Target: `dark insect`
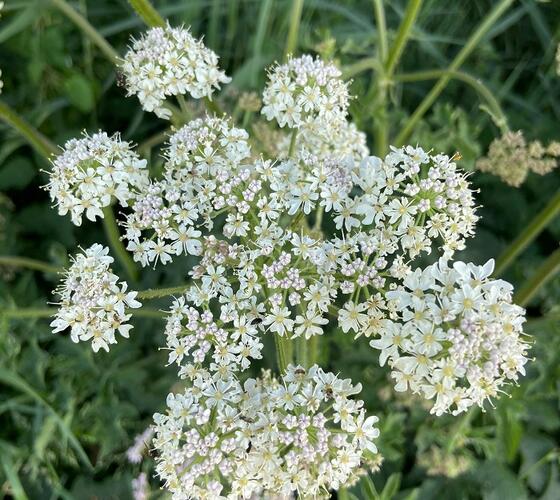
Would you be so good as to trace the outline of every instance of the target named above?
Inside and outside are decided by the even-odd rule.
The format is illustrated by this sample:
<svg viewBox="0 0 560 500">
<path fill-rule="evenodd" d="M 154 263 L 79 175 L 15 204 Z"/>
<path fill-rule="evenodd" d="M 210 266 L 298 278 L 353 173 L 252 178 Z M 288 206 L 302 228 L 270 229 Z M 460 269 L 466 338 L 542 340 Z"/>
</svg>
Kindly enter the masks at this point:
<svg viewBox="0 0 560 500">
<path fill-rule="evenodd" d="M 252 443 L 250 440 L 249 443 L 247 447 L 246 452 L 249 453 L 251 451 L 252 447 Z"/>
<path fill-rule="evenodd" d="M 305 375 L 306 371 L 304 368 L 298 367 L 297 369 L 296 367 L 295 373 L 296 375 L 301 376 Z"/>
<path fill-rule="evenodd" d="M 116 76 L 116 82 L 117 86 L 121 88 L 125 88 L 126 86 L 126 77 L 123 72 L 117 71 Z"/>
<path fill-rule="evenodd" d="M 262 323 L 263 321 L 262 317 L 256 317 L 251 321 L 251 325 L 257 325 Z"/>
<path fill-rule="evenodd" d="M 327 399 L 331 399 L 333 396 L 333 391 L 332 387 L 328 386 L 326 389 L 326 395 Z"/>
</svg>

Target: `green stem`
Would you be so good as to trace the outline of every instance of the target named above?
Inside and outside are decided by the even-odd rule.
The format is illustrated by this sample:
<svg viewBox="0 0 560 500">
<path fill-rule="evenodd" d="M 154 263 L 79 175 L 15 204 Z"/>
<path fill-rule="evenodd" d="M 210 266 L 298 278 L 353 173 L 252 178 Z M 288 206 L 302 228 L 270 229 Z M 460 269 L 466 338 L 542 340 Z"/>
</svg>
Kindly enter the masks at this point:
<svg viewBox="0 0 560 500">
<path fill-rule="evenodd" d="M 497 260 L 494 275 L 499 277 L 505 271 L 518 255 L 524 251 L 527 247 L 560 212 L 560 190 L 554 197 L 553 197 L 542 211 L 533 219 L 510 245 L 506 249 Z"/>
<path fill-rule="evenodd" d="M 115 50 L 95 28 L 79 13 L 64 0 L 50 0 L 52 4 L 58 8 L 63 13 L 83 31 L 100 50 L 114 65 L 119 58 L 119 54 Z"/>
<path fill-rule="evenodd" d="M 223 115 L 224 114 L 222 110 L 215 100 L 211 100 L 210 98 L 206 97 L 205 96 L 204 101 L 207 109 L 219 117 Z"/>
<path fill-rule="evenodd" d="M 63 268 L 52 265 L 45 262 L 29 258 L 16 256 L 0 256 L 0 265 L 11 267 L 21 267 L 54 274 L 62 272 Z"/>
<path fill-rule="evenodd" d="M 158 288 L 143 290 L 138 293 L 138 299 L 152 299 L 164 297 L 176 294 L 180 294 L 186 291 L 190 285 L 182 285 L 180 286 L 164 288 Z"/>
<path fill-rule="evenodd" d="M 402 82 L 411 82 L 437 79 L 447 75 L 454 79 L 461 81 L 472 87 L 486 103 L 492 119 L 502 132 L 507 132 L 508 128 L 507 119 L 497 99 L 487 87 L 478 79 L 462 71 L 452 71 L 435 69 L 409 73 L 398 74 L 394 76 L 394 80 Z"/>
<path fill-rule="evenodd" d="M 288 158 L 292 158 L 295 148 L 298 131 L 297 129 L 293 129 L 291 136 L 288 154 Z"/>
<path fill-rule="evenodd" d="M 374 0 L 374 10 L 378 32 L 379 54 L 380 62 L 379 66 L 380 70 L 375 81 L 378 87 L 376 98 L 376 108 L 374 128 L 375 148 L 378 156 L 383 156 L 387 153 L 389 138 L 389 122 L 387 110 L 387 100 L 389 80 L 388 81 L 385 66 L 388 62 L 388 47 L 385 14 L 383 4 L 383 0 Z"/>
<path fill-rule="evenodd" d="M 305 368 L 308 368 L 309 359 L 308 352 L 308 341 L 303 334 L 297 339 L 296 346 L 296 356 L 298 364 L 299 364 Z"/>
<path fill-rule="evenodd" d="M 297 47 L 298 36 L 304 0 L 292 0 L 292 6 L 289 24 L 289 29 L 284 52 L 284 61 L 291 55 L 293 55 Z"/>
<path fill-rule="evenodd" d="M 410 35 L 411 30 L 418 15 L 423 0 L 409 0 L 404 15 L 404 17 L 399 27 L 395 41 L 392 46 L 387 59 L 385 70 L 387 77 L 390 78 L 401 56 Z"/>
<path fill-rule="evenodd" d="M 386 22 L 385 12 L 383 4 L 383 0 L 373 0 L 373 4 L 376 23 L 378 33 L 379 53 L 381 61 L 383 65 L 387 63 L 388 49 L 388 42 Z"/>
<path fill-rule="evenodd" d="M 134 282 L 138 280 L 138 270 L 136 265 L 122 243 L 120 233 L 112 207 L 108 206 L 103 208 L 103 223 L 106 235 L 110 245 L 117 258 L 123 266 L 130 279 Z"/>
<path fill-rule="evenodd" d="M 150 27 L 162 27 L 166 25 L 165 21 L 162 17 L 157 11 L 151 4 L 148 0 L 128 0 L 129 3 L 146 25 Z"/>
<path fill-rule="evenodd" d="M 410 118 L 395 140 L 395 146 L 402 146 L 409 138 L 416 125 L 435 101 L 447 85 L 451 78 L 451 74 L 459 68 L 471 53 L 478 45 L 497 20 L 513 2 L 515 0 L 502 0 L 484 19 L 476 30 L 471 36 L 465 45 L 452 61 L 444 75 L 441 76 L 429 93 L 423 100 Z"/>
<path fill-rule="evenodd" d="M 31 125 L 17 114 L 14 110 L 10 108 L 7 104 L 0 102 L 0 118 L 20 134 L 34 148 L 43 156 L 48 159 L 53 155 L 57 155 L 59 151 L 57 147 Z"/>
<path fill-rule="evenodd" d="M 24 308 L 4 309 L 0 309 L 0 316 L 4 318 L 11 319 L 45 318 L 56 316 L 58 309 L 54 307 L 47 307 L 45 308 Z M 137 309 L 125 309 L 125 314 L 132 314 L 133 316 L 151 318 L 160 318 L 166 314 L 162 311 L 152 309 L 141 308 Z"/>
<path fill-rule="evenodd" d="M 346 66 L 342 68 L 342 77 L 344 80 L 352 78 L 364 71 L 378 69 L 379 65 L 378 59 L 373 57 L 369 58 L 364 58 L 350 65 Z"/>
<path fill-rule="evenodd" d="M 310 367 L 318 362 L 319 348 L 319 343 L 320 335 L 314 335 L 309 339 L 308 354 L 308 360 Z"/>
<path fill-rule="evenodd" d="M 553 278 L 560 270 L 560 248 L 551 254 L 537 269 L 533 275 L 521 287 L 514 296 L 514 302 L 521 306 L 525 307 L 533 299 L 537 292 Z"/>
<path fill-rule="evenodd" d="M 275 341 L 276 352 L 277 358 L 278 368 L 281 374 L 284 374 L 288 366 L 291 362 L 292 355 L 291 350 L 292 348 L 290 340 L 286 336 L 281 336 L 277 333 L 273 333 Z"/>
</svg>

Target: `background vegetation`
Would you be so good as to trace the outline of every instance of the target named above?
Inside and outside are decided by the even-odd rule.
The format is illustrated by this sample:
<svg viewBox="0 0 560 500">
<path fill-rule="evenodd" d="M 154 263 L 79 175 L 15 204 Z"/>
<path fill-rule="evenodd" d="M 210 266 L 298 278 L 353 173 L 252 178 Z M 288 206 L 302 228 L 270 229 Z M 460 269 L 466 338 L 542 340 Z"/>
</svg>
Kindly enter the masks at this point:
<svg viewBox="0 0 560 500">
<path fill-rule="evenodd" d="M 410 131 L 405 141 L 450 154 L 461 152 L 463 168 L 473 170 L 475 160 L 486 153 L 489 143 L 501 133 L 485 107 L 488 103 L 464 80 L 451 79 L 436 101 L 408 132 L 411 116 L 436 82 L 403 75 L 428 70 L 438 76 L 450 67 L 495 6 L 504 7 L 458 69 L 478 79 L 499 102 L 512 130 L 523 129 L 527 139 L 560 140 L 560 78 L 556 72 L 555 53 L 560 37 L 560 6 L 559 2 L 474 0 L 464 1 L 426 0 L 409 2 L 420 7 L 408 41 L 392 76 L 378 63 L 384 50 L 373 8 L 382 2 L 363 0 L 161 0 L 153 3 L 172 24 L 186 24 L 221 56 L 221 64 L 232 77 L 235 91 L 261 90 L 267 65 L 281 58 L 287 44 L 295 43 L 296 53 L 311 52 L 336 60 L 353 81 L 352 92 L 360 97 L 351 108 L 352 118 L 368 135 L 372 151 L 383 150 L 383 133 L 392 144 Z M 45 309 L 58 278 L 53 271 L 67 263 L 78 247 L 106 241 L 100 224 L 85 223 L 80 229 L 55 213 L 43 189 L 48 163 L 11 128 L 0 125 L 0 255 L 41 259 L 55 268 L 31 269 L 0 261 L 0 495 L 18 498 L 130 498 L 130 481 L 142 470 L 150 471 L 150 459 L 139 465 L 129 465 L 124 452 L 151 421 L 151 415 L 163 407 L 166 393 L 177 377 L 173 368 L 165 369 L 161 319 L 148 317 L 137 322 L 131 339 L 95 356 L 86 345 L 78 345 L 50 331 Z M 381 451 L 385 458 L 381 471 L 338 495 L 342 498 L 448 499 L 560 499 L 559 437 L 560 433 L 560 280 L 552 278 L 529 302 L 527 331 L 534 335 L 533 361 L 520 385 L 488 412 L 472 411 L 458 418 L 430 416 L 419 399 L 395 395 L 372 350 L 344 335 L 331 335 L 322 343 L 323 366 L 364 383 L 363 395 L 370 410 L 381 417 Z M 86 130 L 121 131 L 124 138 L 138 143 L 144 153 L 157 161 L 150 139 L 165 130 L 165 123 L 146 112 L 116 84 L 115 67 L 94 42 L 68 17 L 63 0 L 7 0 L 0 22 L 0 66 L 4 83 L 1 99 L 58 145 Z M 463 257 L 478 263 L 499 255 L 558 192 L 560 181 L 558 171 L 541 177 L 531 174 L 522 188 L 511 188 L 492 175 L 475 172 L 470 178 L 479 192 L 482 220 Z M 146 27 L 125 0 L 81 0 L 71 3 L 121 55 L 130 37 Z M 503 277 L 520 287 L 558 246 L 560 235 L 560 218 L 554 217 L 507 269 Z M 143 273 L 140 287 L 171 286 L 186 278 L 185 260 L 176 259 L 174 264 Z M 389 45 L 399 40 L 398 28 L 407 11 L 407 1 L 384 2 Z M 149 305 L 155 309 L 166 307 L 165 301 Z M 298 28 L 297 5 L 303 4 Z M 154 480 L 154 496 L 160 495 Z"/>
</svg>

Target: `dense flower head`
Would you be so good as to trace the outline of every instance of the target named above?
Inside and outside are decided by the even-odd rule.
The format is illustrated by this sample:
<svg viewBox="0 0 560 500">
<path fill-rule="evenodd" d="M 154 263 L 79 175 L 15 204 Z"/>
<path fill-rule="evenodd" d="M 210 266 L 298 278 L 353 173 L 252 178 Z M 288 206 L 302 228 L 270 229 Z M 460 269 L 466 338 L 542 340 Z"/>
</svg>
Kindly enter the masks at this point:
<svg viewBox="0 0 560 500">
<path fill-rule="evenodd" d="M 65 215 L 70 212 L 73 224 L 80 226 L 83 216 L 92 221 L 99 217 L 103 218 L 103 208 L 110 206 L 115 199 L 123 206 L 127 206 L 134 197 L 133 191 L 143 189 L 148 183 L 148 174 L 145 160 L 139 158 L 128 142 L 121 140 L 118 133 L 111 136 L 101 131 L 90 136 L 84 133 L 82 138 L 67 141 L 61 154 L 54 159 L 52 169 L 49 173 L 50 181 L 46 187 L 57 207 L 60 215 Z"/>
<path fill-rule="evenodd" d="M 295 139 L 295 146 L 294 151 L 299 155 L 307 155 L 311 154 L 320 159 L 338 158 L 343 159 L 349 157 L 358 162 L 370 155 L 370 152 L 367 146 L 366 134 L 357 129 L 356 124 L 344 120 L 328 134 L 317 134 L 305 129 L 301 130 L 297 135 Z M 290 135 L 285 135 L 279 147 L 280 151 L 279 157 L 283 159 L 289 158 L 291 139 Z"/>
<path fill-rule="evenodd" d="M 267 371 L 259 379 L 248 379 L 242 384 L 234 378 L 216 379 L 201 375 L 182 393 L 168 395 L 167 414 L 154 415 L 156 434 L 154 445 L 157 452 L 157 472 L 175 499 L 203 498 L 208 499 L 233 499 L 267 495 L 279 495 L 284 499 L 294 494 L 327 499 L 329 489 L 337 489 L 364 471 L 364 467 L 376 461 L 377 449 L 374 442 L 380 433 L 376 427 L 377 417 L 366 415 L 362 401 L 350 398 L 361 391 L 361 386 L 324 371 L 316 365 L 307 370 L 299 366 L 290 365 L 280 379 L 273 378 Z"/>
<path fill-rule="evenodd" d="M 487 156 L 478 160 L 476 166 L 479 170 L 490 173 L 499 177 L 506 183 L 515 187 L 522 185 L 530 172 L 544 175 L 557 168 L 560 162 L 560 142 L 551 141 L 548 146 L 544 146 L 540 141 L 527 142 L 522 131 L 513 132 L 508 131 L 491 143 Z"/>
<path fill-rule="evenodd" d="M 138 194 L 136 202 L 132 206 L 132 212 L 127 215 L 125 237 L 128 241 L 128 249 L 132 251 L 135 259 L 143 265 L 160 262 L 164 264 L 171 261 L 173 256 L 184 254 L 199 255 L 201 251 L 201 229 L 210 230 L 213 225 L 212 219 L 227 208 L 243 202 L 243 193 L 237 193 L 237 189 L 250 177 L 251 165 L 244 165 L 243 161 L 250 155 L 246 131 L 232 126 L 230 119 L 207 117 L 192 121 L 170 137 L 167 151 L 163 179 L 152 182 Z"/>
<path fill-rule="evenodd" d="M 132 46 L 125 56 L 121 64 L 121 69 L 126 80 L 126 86 L 129 95 L 137 95 L 144 110 L 156 113 L 159 117 L 167 119 L 171 116 L 171 111 L 165 107 L 165 100 L 171 96 L 181 96 L 188 93 L 194 98 L 210 97 L 215 89 L 219 89 L 221 83 L 227 83 L 231 80 L 218 67 L 218 56 L 204 45 L 202 41 L 193 37 L 187 28 L 181 27 L 173 28 L 168 25 L 164 27 L 156 27 L 149 30 L 138 39 L 133 41 Z"/>
<path fill-rule="evenodd" d="M 304 55 L 298 58 L 290 58 L 286 64 L 277 64 L 269 70 L 267 85 L 263 92 L 263 107 L 261 111 L 268 120 L 276 120 L 279 126 L 294 129 L 311 129 L 318 134 L 324 126 L 332 130 L 345 120 L 349 103 L 348 85 L 341 79 L 341 72 L 335 65 L 309 55 Z"/>
<path fill-rule="evenodd" d="M 109 249 L 99 244 L 95 244 L 76 256 L 56 292 L 60 299 L 59 308 L 52 323 L 54 334 L 70 328 L 70 335 L 73 342 L 87 341 L 91 340 L 93 351 L 96 352 L 101 348 L 109 352 L 109 345 L 117 343 L 115 334 L 118 333 L 127 339 L 132 328 L 128 321 L 132 315 L 127 314 L 126 308 L 137 308 L 142 305 L 136 299 L 137 292 L 128 290 L 128 285 L 112 272 L 110 267 L 114 260 L 109 254 Z"/>
<path fill-rule="evenodd" d="M 384 160 L 372 156 L 358 162 L 349 157 L 320 159 L 303 152 L 298 158 L 276 162 L 258 161 L 222 177 L 221 168 L 216 168 L 214 180 L 211 169 L 202 169 L 201 177 L 189 173 L 202 186 L 201 178 L 212 188 L 196 192 L 187 189 L 190 214 L 203 214 L 212 219 L 225 208 L 227 212 L 221 229 L 224 239 L 196 234 L 198 263 L 191 272 L 193 284 L 186 294 L 174 303 L 167 324 L 166 333 L 169 362 L 179 364 L 182 377 L 188 377 L 202 366 L 210 366 L 212 372 L 223 373 L 247 369 L 252 359 L 260 359 L 262 346 L 258 339 L 264 333 L 294 338 L 321 335 L 334 316 L 343 331 L 368 336 L 375 332 L 383 315 L 384 294 L 390 285 L 410 272 L 409 261 L 431 250 L 434 244 L 441 245 L 448 256 L 464 246 L 464 237 L 471 235 L 476 218 L 472 193 L 465 178 L 448 156 L 430 156 L 420 148 L 393 150 Z M 165 253 L 147 254 L 146 262 L 158 255 L 162 263 L 171 260 L 174 246 L 161 244 Z M 332 238 L 326 239 L 320 232 L 322 222 L 335 228 Z M 314 218 L 314 229 L 309 227 L 308 215 Z"/>
<path fill-rule="evenodd" d="M 525 374 L 524 366 L 527 361 L 528 344 L 524 339 L 522 327 L 525 320 L 523 308 L 512 303 L 512 287 L 507 281 L 490 279 L 494 264 L 492 260 L 481 266 L 457 261 L 451 265 L 444 258 L 435 264 L 408 274 L 397 288 L 386 293 L 386 307 L 391 317 L 381 320 L 378 338 L 371 341 L 371 346 L 380 350 L 380 364 L 388 363 L 391 368 L 397 391 L 410 390 L 434 401 L 432 412 L 439 415 L 445 412 L 459 413 L 476 404 L 482 407 L 485 401 L 498 395 L 503 385 L 517 381 L 520 374 Z"/>
</svg>

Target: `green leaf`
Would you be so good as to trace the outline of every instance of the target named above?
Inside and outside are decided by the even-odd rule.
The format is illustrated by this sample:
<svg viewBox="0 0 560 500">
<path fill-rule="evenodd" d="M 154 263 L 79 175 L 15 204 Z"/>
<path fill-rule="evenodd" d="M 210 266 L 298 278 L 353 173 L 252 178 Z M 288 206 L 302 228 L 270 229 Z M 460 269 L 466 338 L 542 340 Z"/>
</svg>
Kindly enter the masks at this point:
<svg viewBox="0 0 560 500">
<path fill-rule="evenodd" d="M 17 374 L 4 368 L 0 367 L 0 380 L 5 384 L 13 387 L 28 395 L 47 409 L 55 419 L 62 434 L 66 437 L 73 448 L 82 461 L 89 469 L 94 469 L 87 455 L 76 437 L 72 432 L 68 425 L 44 399 Z"/>
<path fill-rule="evenodd" d="M 393 498 L 399 490 L 402 477 L 400 473 L 392 473 L 388 479 L 381 493 L 381 500 L 392 500 Z"/>
<path fill-rule="evenodd" d="M 381 498 L 375 487 L 373 482 L 369 476 L 364 476 L 361 481 L 361 488 L 363 496 L 368 500 L 381 500 Z"/>
<path fill-rule="evenodd" d="M 8 454 L 3 452 L 0 456 L 0 463 L 1 463 L 11 488 L 11 495 L 17 500 L 27 500 L 28 498 L 24 490 L 20 481 L 16 470 Z"/>
<path fill-rule="evenodd" d="M 93 109 L 95 102 L 93 87 L 90 81 L 83 76 L 76 73 L 65 80 L 64 84 L 64 88 L 67 96 L 71 103 L 81 111 L 85 113 L 89 112 Z"/>
<path fill-rule="evenodd" d="M 32 164 L 30 160 L 23 157 L 19 156 L 5 163 L 0 170 L 0 190 L 17 189 L 25 188 L 33 179 L 37 173 L 37 169 Z"/>
</svg>

